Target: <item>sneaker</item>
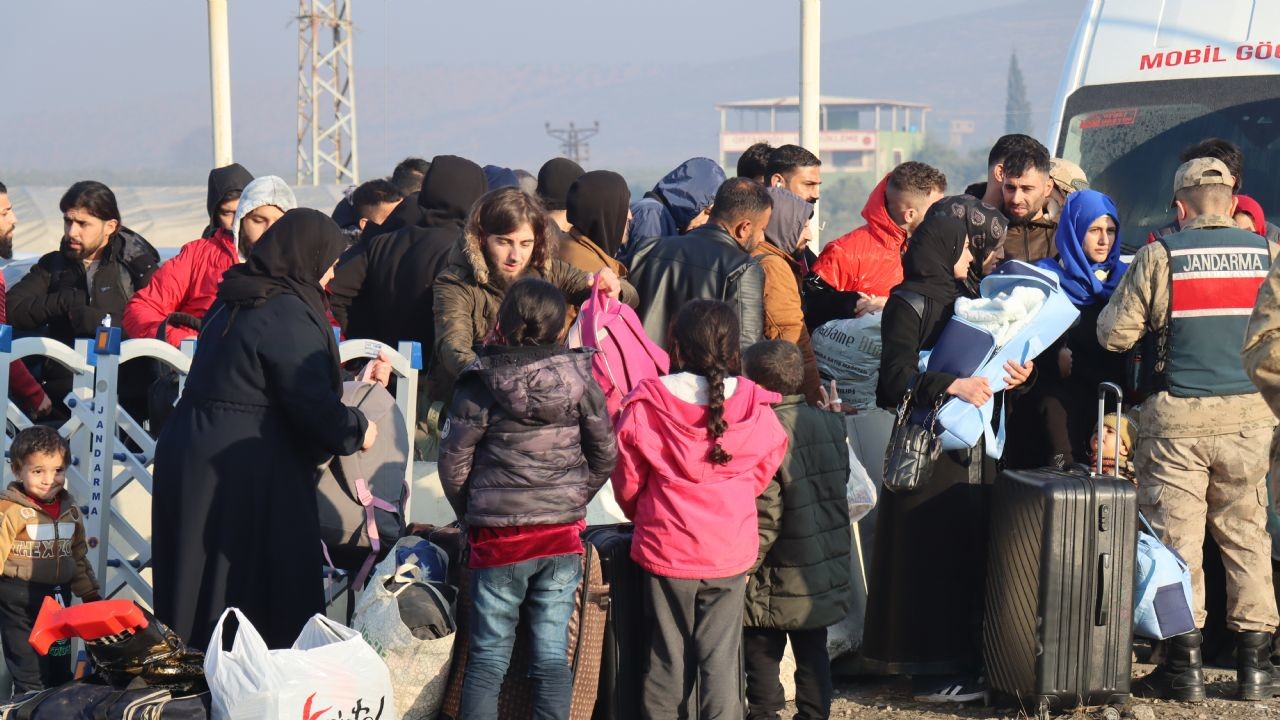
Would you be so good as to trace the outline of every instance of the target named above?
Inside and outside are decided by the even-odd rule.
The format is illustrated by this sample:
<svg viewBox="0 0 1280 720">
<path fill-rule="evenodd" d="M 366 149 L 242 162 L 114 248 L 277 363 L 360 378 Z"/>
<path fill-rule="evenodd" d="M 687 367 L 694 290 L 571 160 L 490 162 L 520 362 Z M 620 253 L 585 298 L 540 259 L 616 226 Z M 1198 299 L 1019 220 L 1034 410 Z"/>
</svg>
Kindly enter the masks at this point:
<svg viewBox="0 0 1280 720">
<path fill-rule="evenodd" d="M 957 675 L 959 676 L 921 677 L 922 684 L 913 683 L 913 699 L 920 702 L 939 703 L 964 703 L 987 699 L 989 690 L 984 677 L 971 675 Z"/>
</svg>

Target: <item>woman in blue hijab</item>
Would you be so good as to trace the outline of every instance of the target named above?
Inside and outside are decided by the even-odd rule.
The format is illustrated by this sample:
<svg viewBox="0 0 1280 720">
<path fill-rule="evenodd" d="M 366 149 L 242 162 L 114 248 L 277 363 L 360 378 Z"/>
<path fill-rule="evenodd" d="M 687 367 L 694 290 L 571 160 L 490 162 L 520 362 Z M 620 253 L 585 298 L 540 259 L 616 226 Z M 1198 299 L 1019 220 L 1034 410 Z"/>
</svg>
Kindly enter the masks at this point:
<svg viewBox="0 0 1280 720">
<path fill-rule="evenodd" d="M 1121 258 L 1118 234 L 1119 214 L 1111 198 L 1094 190 L 1079 190 L 1069 195 L 1061 211 L 1056 236 L 1057 257 L 1040 261 L 1037 266 L 1056 274 L 1064 291 L 1081 312 L 1078 321 L 1063 337 L 1035 360 L 1040 372 L 1036 384 L 1024 399 L 1034 411 L 1034 418 L 1021 423 L 1023 431 L 1010 430 L 1009 446 L 1015 449 L 1009 467 L 1029 467 L 1086 462 L 1089 436 L 1095 431 L 1097 386 L 1103 382 L 1121 383 L 1124 372 L 1124 355 L 1104 350 L 1096 336 L 1097 320 L 1128 266 Z"/>
<path fill-rule="evenodd" d="M 1067 199 L 1060 214 L 1056 237 L 1057 257 L 1040 261 L 1038 265 L 1055 273 L 1060 279 L 1063 289 L 1081 310 L 1099 303 L 1106 304 L 1127 267 L 1121 259 L 1117 231 L 1120 218 L 1113 202 L 1106 194 L 1088 189 L 1074 192 Z"/>
</svg>

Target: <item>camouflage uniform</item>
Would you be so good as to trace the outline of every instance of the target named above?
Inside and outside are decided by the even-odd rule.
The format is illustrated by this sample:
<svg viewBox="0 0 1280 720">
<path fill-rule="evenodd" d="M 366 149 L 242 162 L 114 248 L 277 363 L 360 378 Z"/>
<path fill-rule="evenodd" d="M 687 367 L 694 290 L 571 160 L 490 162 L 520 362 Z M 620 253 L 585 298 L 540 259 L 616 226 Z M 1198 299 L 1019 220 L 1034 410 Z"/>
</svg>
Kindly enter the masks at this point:
<svg viewBox="0 0 1280 720">
<path fill-rule="evenodd" d="M 1272 267 L 1266 281 L 1259 290 L 1255 307 L 1251 317 L 1243 351 L 1244 368 L 1273 412 L 1280 417 L 1280 299 L 1280 263 Z M 1280 428 L 1271 449 L 1271 476 L 1274 484 L 1280 479 Z M 1280 489 L 1273 484 L 1273 491 Z"/>
<path fill-rule="evenodd" d="M 1139 507 L 1154 526 L 1191 566 L 1195 605 L 1193 612 L 1196 627 L 1203 627 L 1205 618 L 1202 558 L 1204 534 L 1207 524 L 1221 549 L 1227 576 L 1227 626 L 1241 632 L 1272 632 L 1279 621 L 1271 577 L 1270 548 L 1266 527 L 1268 445 L 1277 420 L 1259 393 L 1203 397 L 1175 397 L 1164 391 L 1152 395 L 1143 405 L 1134 462 L 1139 480 Z M 1168 250 L 1157 242 L 1142 247 L 1098 320 L 1098 338 L 1106 349 L 1119 352 L 1129 350 L 1148 332 L 1164 332 L 1168 322 L 1172 290 Z M 1234 227 L 1230 217 L 1207 215 L 1189 221 L 1183 229 Z"/>
</svg>

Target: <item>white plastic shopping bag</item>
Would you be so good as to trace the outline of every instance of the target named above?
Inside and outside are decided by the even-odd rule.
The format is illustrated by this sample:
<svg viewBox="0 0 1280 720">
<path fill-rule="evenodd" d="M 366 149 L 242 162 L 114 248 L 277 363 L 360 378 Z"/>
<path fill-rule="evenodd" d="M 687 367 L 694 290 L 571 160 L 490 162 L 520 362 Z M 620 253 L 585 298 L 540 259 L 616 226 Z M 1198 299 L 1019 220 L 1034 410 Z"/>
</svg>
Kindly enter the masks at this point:
<svg viewBox="0 0 1280 720">
<path fill-rule="evenodd" d="M 309 621 L 290 650 L 269 650 L 255 628 L 237 608 L 226 609 L 214 630 L 205 659 L 205 674 L 212 696 L 214 720 L 330 720 L 353 718 L 364 720 L 399 720 L 387 665 L 357 632 L 317 614 Z M 239 624 L 230 650 L 224 650 L 223 623 L 233 613 Z"/>
<path fill-rule="evenodd" d="M 435 718 L 443 702 L 450 669 L 452 651 L 456 633 L 435 639 L 418 639 L 401 619 L 398 594 L 416 582 L 425 581 L 420 567 L 411 562 L 396 567 L 398 544 L 375 569 L 370 583 L 357 599 L 353 625 L 385 661 L 392 674 L 397 708 L 404 720 L 428 720 Z M 405 538 L 401 542 L 421 540 L 417 538 Z"/>
<path fill-rule="evenodd" d="M 850 471 L 847 486 L 847 499 L 851 523 L 856 523 L 868 514 L 874 507 L 877 501 L 877 488 L 858 456 L 850 442 L 848 448 Z"/>
</svg>

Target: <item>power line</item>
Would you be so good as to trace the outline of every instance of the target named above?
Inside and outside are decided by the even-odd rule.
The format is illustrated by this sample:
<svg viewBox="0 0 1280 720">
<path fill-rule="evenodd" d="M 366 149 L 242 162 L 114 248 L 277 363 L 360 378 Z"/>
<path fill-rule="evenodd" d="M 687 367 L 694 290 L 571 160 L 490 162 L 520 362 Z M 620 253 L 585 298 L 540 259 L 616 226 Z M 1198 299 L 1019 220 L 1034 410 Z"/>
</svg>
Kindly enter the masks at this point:
<svg viewBox="0 0 1280 720">
<path fill-rule="evenodd" d="M 589 144 L 587 140 L 599 133 L 599 122 L 594 120 L 592 128 L 578 128 L 571 121 L 567 129 L 553 129 L 548 121 L 545 125 L 546 133 L 550 136 L 560 141 L 562 155 L 567 158 L 581 165 L 589 162 Z"/>
</svg>

